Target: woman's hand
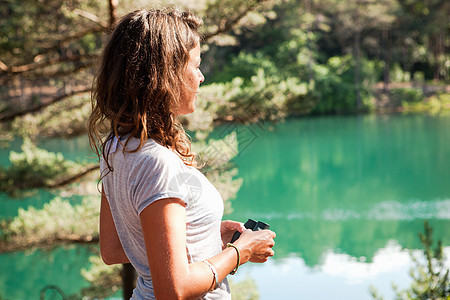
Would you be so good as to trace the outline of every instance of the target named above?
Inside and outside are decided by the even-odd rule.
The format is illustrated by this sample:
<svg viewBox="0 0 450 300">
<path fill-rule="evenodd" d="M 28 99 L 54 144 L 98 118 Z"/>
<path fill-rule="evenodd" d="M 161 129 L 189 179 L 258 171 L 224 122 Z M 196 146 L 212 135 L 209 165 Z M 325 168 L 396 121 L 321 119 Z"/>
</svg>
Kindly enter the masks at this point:
<svg viewBox="0 0 450 300">
<path fill-rule="evenodd" d="M 228 243 L 230 243 L 233 235 L 236 231 L 238 231 L 242 233 L 246 228 L 245 228 L 243 223 L 229 220 L 226 220 L 221 222 L 221 229 L 220 229 L 222 241 L 222 249 L 225 249 Z"/>
<path fill-rule="evenodd" d="M 257 263 L 262 263 L 267 261 L 268 257 L 273 256 L 274 252 L 272 248 L 275 244 L 274 239 L 276 235 L 273 231 L 266 229 L 265 230 L 253 231 L 249 229 L 245 229 L 242 233 L 238 240 L 234 241 L 234 245 L 239 248 L 239 250 L 241 257 L 241 264 L 245 263 L 249 261 Z"/>
</svg>

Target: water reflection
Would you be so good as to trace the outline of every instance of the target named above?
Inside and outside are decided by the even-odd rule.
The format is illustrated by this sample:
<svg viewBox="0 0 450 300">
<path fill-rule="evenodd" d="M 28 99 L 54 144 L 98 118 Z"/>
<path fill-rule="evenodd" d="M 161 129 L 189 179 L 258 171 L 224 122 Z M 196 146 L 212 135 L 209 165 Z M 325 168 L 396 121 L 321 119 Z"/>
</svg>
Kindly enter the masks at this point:
<svg viewBox="0 0 450 300">
<path fill-rule="evenodd" d="M 39 299 L 40 291 L 45 287 L 51 285 L 58 286 L 66 295 L 77 294 L 82 287 L 88 286 L 88 284 L 83 278 L 80 272 L 81 268 L 87 268 L 90 266 L 89 257 L 94 252 L 88 247 L 74 246 L 68 247 L 58 247 L 50 252 L 41 250 L 11 253 L 7 254 L 0 254 L 0 263 L 2 271 L 0 273 L 0 299 Z"/>
<path fill-rule="evenodd" d="M 434 240 L 442 239 L 444 246 L 450 245 L 450 183 L 450 117 L 404 116 L 365 116 L 361 117 L 329 117 L 293 120 L 277 125 L 272 132 L 257 124 L 250 130 L 239 130 L 238 138 L 244 142 L 239 155 L 235 160 L 244 183 L 232 205 L 235 211 L 227 218 L 245 221 L 249 218 L 267 221 L 276 232 L 276 256 L 266 264 L 249 264 L 241 267 L 236 280 L 249 276 L 256 281 L 262 299 L 329 299 L 331 294 L 336 299 L 368 299 L 368 285 L 375 284 L 386 297 L 392 298 L 391 280 L 404 287 L 410 282 L 408 273 L 411 262 L 407 249 L 421 249 L 417 233 L 422 232 L 424 219 L 429 219 L 434 231 Z M 78 250 L 59 250 L 49 253 L 42 252 L 5 254 L 0 256 L 0 296 L 13 299 L 29 299 L 30 292 L 36 295 L 45 284 L 67 285 L 64 291 L 67 295 L 86 285 L 80 274 L 80 268 L 88 266 L 88 251 Z M 80 138 L 71 141 L 55 140 L 42 143 L 45 149 L 60 151 L 70 159 L 85 159 L 91 155 L 87 139 Z M 49 192 L 39 192 L 36 197 L 17 202 L 0 194 L 0 218 L 16 215 L 18 207 L 34 204 L 38 207 L 52 198 Z M 4 148 L 0 155 L 8 152 Z"/>
<path fill-rule="evenodd" d="M 244 221 L 250 217 L 269 222 L 277 234 L 277 256 L 281 258 L 294 254 L 302 257 L 308 266 L 320 265 L 324 253 L 331 250 L 337 253 L 345 253 L 353 257 L 364 257 L 370 263 L 378 249 L 386 247 L 389 241 L 395 240 L 403 247 L 413 249 L 421 248 L 416 234 L 423 230 L 423 219 L 430 219 L 437 239 L 442 239 L 445 246 L 450 243 L 449 227 L 450 223 L 450 185 L 445 179 L 450 177 L 449 159 L 450 155 L 450 117 L 404 116 L 366 116 L 362 117 L 330 117 L 291 120 L 278 126 L 272 131 L 264 131 L 237 157 L 236 162 L 239 167 L 239 174 L 245 181 L 233 205 L 234 211 L 230 218 Z"/>
<path fill-rule="evenodd" d="M 345 299 L 370 300 L 369 288 L 373 284 L 386 299 L 394 299 L 394 292 L 392 288 L 393 282 L 401 289 L 407 288 L 412 283 L 408 273 L 412 263 L 410 252 L 391 240 L 387 246 L 378 250 L 373 257 L 373 262 L 368 263 L 359 261 L 355 258 L 346 254 L 338 254 L 331 251 L 325 253 L 322 264 L 312 268 L 306 265 L 303 258 L 292 256 L 270 261 L 264 264 L 247 264 L 241 267 L 236 276 L 236 281 L 251 276 L 255 281 L 261 296 L 260 300 L 283 299 Z M 449 258 L 450 252 L 450 247 L 446 247 L 444 251 Z M 419 255 L 416 250 L 413 255 Z"/>
</svg>

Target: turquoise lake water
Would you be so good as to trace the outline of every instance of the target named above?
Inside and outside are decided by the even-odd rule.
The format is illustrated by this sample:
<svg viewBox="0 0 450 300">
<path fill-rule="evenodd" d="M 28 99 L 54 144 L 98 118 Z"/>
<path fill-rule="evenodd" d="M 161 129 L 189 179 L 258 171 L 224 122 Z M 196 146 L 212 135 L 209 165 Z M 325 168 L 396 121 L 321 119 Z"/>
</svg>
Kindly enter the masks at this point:
<svg viewBox="0 0 450 300">
<path fill-rule="evenodd" d="M 378 116 L 350 116 L 291 119 L 276 125 L 261 123 L 248 126 L 231 124 L 217 128 L 214 135 L 222 136 L 232 131 L 237 132 L 240 153 L 234 160 L 239 169 L 239 177 L 243 178 L 243 184 L 232 206 L 234 210 L 227 218 L 245 222 L 249 217 L 267 222 L 277 234 L 274 257 L 265 264 L 245 264 L 232 279 L 238 281 L 250 277 L 256 282 L 262 300 L 277 299 L 370 299 L 369 288 L 373 284 L 388 300 L 393 296 L 391 281 L 404 288 L 410 283 L 409 268 L 413 265 L 409 251 L 418 254 L 421 247 L 416 233 L 423 231 L 423 221 L 428 219 L 434 230 L 434 239 L 442 239 L 446 254 L 450 255 L 450 116 L 384 115 Z M 57 285 L 68 295 L 87 285 L 80 276 L 80 269 L 89 267 L 89 251 L 82 247 L 57 248 L 52 252 L 36 251 L 0 255 L 0 295 L 5 299 L 38 299 L 40 290 L 47 285 Z M 85 159 L 91 156 L 86 137 L 73 139 L 45 141 L 41 146 L 49 150 L 62 152 L 69 159 Z M 1 218 L 17 215 L 17 209 L 31 204 L 40 207 L 53 196 L 50 192 L 42 191 L 31 198 L 23 200 L 12 200 L 0 193 Z M 6 166 L 9 149 L 0 149 L 0 163 Z M 14 144 L 13 148 L 18 149 L 20 145 Z"/>
</svg>

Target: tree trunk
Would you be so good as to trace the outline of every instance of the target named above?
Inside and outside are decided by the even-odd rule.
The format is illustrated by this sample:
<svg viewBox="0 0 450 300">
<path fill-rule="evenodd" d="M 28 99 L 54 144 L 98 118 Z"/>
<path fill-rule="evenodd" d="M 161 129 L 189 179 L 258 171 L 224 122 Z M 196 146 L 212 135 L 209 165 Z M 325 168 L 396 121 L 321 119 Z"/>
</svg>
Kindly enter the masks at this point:
<svg viewBox="0 0 450 300">
<path fill-rule="evenodd" d="M 119 0 L 110 0 L 108 1 L 109 7 L 109 27 L 112 28 L 115 23 L 117 18 L 116 13 L 116 9 L 118 5 Z"/>
<path fill-rule="evenodd" d="M 354 79 L 355 83 L 356 103 L 356 108 L 358 112 L 361 109 L 362 105 L 362 101 L 360 91 L 360 79 L 361 59 L 360 38 L 360 31 L 358 28 L 355 33 L 354 41 L 355 61 L 356 62 L 355 66 Z"/>
<path fill-rule="evenodd" d="M 308 60 L 307 64 L 308 74 L 308 83 L 311 83 L 313 79 L 312 64 L 312 52 L 311 45 L 310 34 L 312 31 L 311 29 L 312 25 L 310 22 L 307 26 L 306 32 L 307 36 L 306 46 L 308 50 Z M 310 1 L 308 0 L 306 0 L 304 3 L 306 13 L 310 14 Z"/>
<path fill-rule="evenodd" d="M 123 264 L 122 274 L 122 284 L 123 296 L 126 300 L 130 299 L 133 293 L 133 291 L 136 285 L 137 275 L 137 274 L 133 266 L 129 263 L 125 264 Z"/>
<path fill-rule="evenodd" d="M 390 67 L 391 53 L 389 37 L 389 29 L 385 28 L 383 31 L 384 51 L 383 50 L 384 66 L 384 93 L 388 93 L 389 89 L 390 77 L 389 70 L 390 72 Z"/>
</svg>

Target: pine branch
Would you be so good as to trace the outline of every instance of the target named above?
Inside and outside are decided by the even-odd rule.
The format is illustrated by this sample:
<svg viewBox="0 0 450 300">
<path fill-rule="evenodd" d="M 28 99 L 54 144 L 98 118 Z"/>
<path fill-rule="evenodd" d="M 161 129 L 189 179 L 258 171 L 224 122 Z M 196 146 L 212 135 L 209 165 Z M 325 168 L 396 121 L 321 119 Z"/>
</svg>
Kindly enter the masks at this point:
<svg viewBox="0 0 450 300">
<path fill-rule="evenodd" d="M 31 63 L 18 66 L 7 67 L 7 71 L 5 72 L 9 75 L 15 75 L 47 67 L 56 64 L 63 63 L 80 61 L 83 59 L 87 58 L 91 58 L 94 56 L 90 54 L 88 55 L 72 55 L 53 58 L 42 62 Z"/>
<path fill-rule="evenodd" d="M 23 78 L 31 79 L 36 78 L 40 78 L 44 77 L 51 78 L 62 77 L 76 74 L 77 73 L 93 66 L 96 62 L 95 58 L 99 56 L 96 55 L 91 57 L 95 59 L 85 62 L 84 62 L 80 65 L 72 69 L 68 70 L 58 70 L 53 72 L 31 73 L 26 74 L 28 73 L 23 74 Z"/>
<path fill-rule="evenodd" d="M 9 113 L 10 114 L 5 114 L 0 116 L 0 122 L 12 121 L 13 120 L 17 117 L 19 117 L 30 113 L 37 112 L 52 104 L 59 102 L 65 99 L 65 98 L 80 94 L 86 93 L 91 91 L 91 87 L 84 87 L 80 89 L 72 91 L 69 92 L 58 96 L 45 103 L 42 103 L 36 106 L 25 109 L 21 111 Z"/>
<path fill-rule="evenodd" d="M 55 188 L 63 186 L 74 182 L 80 179 L 91 172 L 99 169 L 101 167 L 98 165 L 92 165 L 86 169 L 68 178 L 63 179 L 63 180 L 47 186 L 49 188 Z"/>
<path fill-rule="evenodd" d="M 56 247 L 60 245 L 71 244 L 96 244 L 100 241 L 98 236 L 80 236 L 75 234 L 71 234 L 63 237 L 58 237 L 51 239 L 40 240 L 32 241 L 28 241 L 16 243 L 7 242 L 3 241 L 0 242 L 0 254 L 9 253 L 27 250 L 35 248 L 44 249 L 51 249 Z"/>
<path fill-rule="evenodd" d="M 102 21 L 99 17 L 94 14 L 77 8 L 73 10 L 74 13 L 87 19 L 99 25 L 105 29 L 108 28 L 108 24 Z"/>
<path fill-rule="evenodd" d="M 98 231 L 96 226 L 99 214 L 98 207 L 98 196 L 88 196 L 83 198 L 82 203 L 75 205 L 71 204 L 69 200 L 57 197 L 47 203 L 40 209 L 30 206 L 26 209 L 19 209 L 18 214 L 15 218 L 0 221 L 0 253 L 12 252 L 36 247 L 50 249 L 62 244 L 90 244 L 98 242 Z"/>
<path fill-rule="evenodd" d="M 117 19 L 116 12 L 118 4 L 118 0 L 109 0 L 109 19 L 108 23 L 102 21 L 99 17 L 92 13 L 79 9 L 75 9 L 73 12 L 78 15 L 88 19 L 97 24 L 98 26 L 93 27 L 62 38 L 52 45 L 46 46 L 45 49 L 36 54 L 35 57 L 41 56 L 60 48 L 62 44 L 79 39 L 89 34 L 103 32 L 107 31 L 107 29 L 112 27 Z M 0 70 L 9 75 L 13 74 L 13 75 L 27 72 L 59 63 L 78 61 L 82 60 L 85 56 L 68 56 L 64 57 L 60 57 L 41 62 L 24 64 L 17 66 L 12 66 L 8 67 L 4 62 L 0 61 Z"/>
<path fill-rule="evenodd" d="M 203 37 L 204 42 L 206 42 L 215 36 L 227 32 L 233 28 L 236 24 L 250 12 L 254 10 L 257 6 L 259 4 L 265 1 L 263 0 L 259 0 L 254 3 L 246 7 L 246 9 L 234 18 L 230 20 L 226 19 L 222 19 L 219 23 L 219 28 L 215 31 L 210 33 L 206 33 Z"/>
<path fill-rule="evenodd" d="M 0 60 L 0 70 L 6 72 L 7 72 L 8 68 L 8 66 Z"/>
<path fill-rule="evenodd" d="M 38 53 L 36 56 L 45 54 L 53 50 L 60 49 L 61 45 L 72 41 L 77 40 L 89 34 L 103 32 L 107 29 L 106 28 L 102 26 L 96 26 L 79 32 L 74 33 L 74 34 L 62 37 L 59 40 L 58 38 L 56 43 L 49 45 L 44 45 L 45 49 Z"/>
</svg>

